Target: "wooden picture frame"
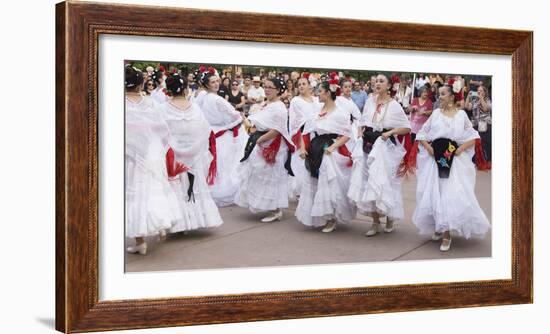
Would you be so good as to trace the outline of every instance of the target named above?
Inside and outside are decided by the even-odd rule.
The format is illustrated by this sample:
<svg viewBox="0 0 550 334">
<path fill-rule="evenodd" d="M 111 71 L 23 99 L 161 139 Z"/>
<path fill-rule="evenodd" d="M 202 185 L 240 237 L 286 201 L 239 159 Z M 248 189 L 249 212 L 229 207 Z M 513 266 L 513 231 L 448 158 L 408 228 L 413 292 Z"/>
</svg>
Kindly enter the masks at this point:
<svg viewBox="0 0 550 334">
<path fill-rule="evenodd" d="M 174 326 L 388 312 L 527 303 L 533 302 L 533 212 L 532 208 L 533 174 L 533 32 L 527 31 L 505 30 L 339 19 L 214 11 L 191 9 L 91 3 L 66 1 L 56 5 L 56 328 L 59 332 L 74 332 Z M 512 234 L 511 279 L 371 287 L 342 288 L 213 296 L 113 301 L 99 301 L 98 296 L 98 78 L 98 38 L 102 34 L 175 37 L 357 47 L 505 55 L 512 56 L 512 208 Z M 303 32 L 324 31 L 323 36 L 289 31 L 286 26 L 289 21 L 299 21 Z M 242 21 L 259 21 L 267 23 L 247 28 Z"/>
</svg>

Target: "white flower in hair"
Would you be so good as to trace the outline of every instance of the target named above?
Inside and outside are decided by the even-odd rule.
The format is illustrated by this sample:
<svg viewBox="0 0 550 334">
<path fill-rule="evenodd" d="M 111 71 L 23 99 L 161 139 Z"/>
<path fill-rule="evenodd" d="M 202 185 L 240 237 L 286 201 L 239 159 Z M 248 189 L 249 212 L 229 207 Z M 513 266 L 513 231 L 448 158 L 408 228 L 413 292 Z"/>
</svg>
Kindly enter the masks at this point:
<svg viewBox="0 0 550 334">
<path fill-rule="evenodd" d="M 457 93 L 461 91 L 462 87 L 462 81 L 458 80 L 455 80 L 452 85 L 453 91 L 455 93 Z"/>
</svg>

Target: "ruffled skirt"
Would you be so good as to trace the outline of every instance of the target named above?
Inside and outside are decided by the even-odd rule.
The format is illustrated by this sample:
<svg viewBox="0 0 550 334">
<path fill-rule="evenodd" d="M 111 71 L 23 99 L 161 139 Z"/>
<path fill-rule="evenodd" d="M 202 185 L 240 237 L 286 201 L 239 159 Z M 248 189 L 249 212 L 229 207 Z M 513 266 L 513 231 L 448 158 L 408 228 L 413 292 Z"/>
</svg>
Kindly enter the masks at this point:
<svg viewBox="0 0 550 334">
<path fill-rule="evenodd" d="M 356 211 L 346 196 L 350 183 L 351 168 L 348 165 L 349 159 L 334 151 L 331 155 L 325 155 L 322 160 L 319 170 L 319 178 L 313 178 L 307 171 L 304 173 L 300 196 L 295 214 L 298 220 L 303 224 L 307 226 L 322 226 L 326 224 L 328 220 L 335 219 L 339 223 L 350 223 L 356 217 Z M 301 163 L 304 164 L 304 160 L 300 159 Z"/>
<path fill-rule="evenodd" d="M 392 220 L 402 219 L 404 216 L 403 204 L 401 190 L 401 180 L 397 175 L 397 171 L 404 155 L 406 151 L 400 143 L 394 144 L 389 140 L 384 141 L 380 137 L 375 142 L 370 153 L 366 155 L 363 150 L 363 139 L 359 138 L 352 153 L 353 165 L 350 188 L 347 194 L 349 198 L 360 213 L 369 216 L 376 214 L 381 217 L 385 216 Z"/>
<path fill-rule="evenodd" d="M 210 152 L 205 152 L 203 160 L 202 158 L 188 171 L 194 175 L 193 195 L 191 199 L 188 195 L 189 182 L 188 173 L 179 174 L 176 180 L 170 181 L 173 189 L 176 195 L 181 218 L 175 221 L 170 230 L 171 233 L 194 230 L 204 228 L 210 228 L 220 226 L 223 222 L 218 209 L 211 195 L 210 190 L 206 182 L 206 175 L 210 162 L 212 158 Z"/>
<path fill-rule="evenodd" d="M 275 158 L 275 164 L 268 164 L 262 155 L 260 147 L 256 145 L 253 150 L 248 159 L 241 163 L 238 170 L 238 182 L 240 186 L 234 199 L 235 204 L 242 207 L 247 208 L 254 213 L 270 211 L 288 207 L 289 181 L 290 176 L 284 166 L 287 156 L 288 148 L 283 141 Z M 268 146 L 269 142 L 261 144 L 262 147 Z"/>
<path fill-rule="evenodd" d="M 161 230 L 167 229 L 171 227 L 173 222 L 180 219 L 176 196 L 169 183 L 165 170 L 165 166 L 162 160 L 154 161 L 150 161 L 133 156 L 126 155 L 126 187 L 125 191 L 126 195 L 125 207 L 126 215 L 126 236 L 131 238 L 152 236 L 157 234 Z"/>
<path fill-rule="evenodd" d="M 417 177 L 416 206 L 412 220 L 422 234 L 430 235 L 435 232 L 451 231 L 451 233 L 468 238 L 474 236 L 483 237 L 491 227 L 489 221 L 480 207 L 475 194 L 475 184 L 476 170 L 472 161 L 473 149 L 467 150 L 460 155 L 454 157 L 449 178 L 439 178 L 436 162 L 422 146 L 417 158 Z"/>
<path fill-rule="evenodd" d="M 291 163 L 291 167 L 294 175 L 294 177 L 289 177 L 289 199 L 296 200 L 301 193 L 301 189 L 304 178 L 308 176 L 308 173 L 305 167 L 304 160 L 300 156 L 300 150 L 297 149 L 296 151 L 292 153 Z"/>
<path fill-rule="evenodd" d="M 210 186 L 211 195 L 218 207 L 228 206 L 234 204 L 233 200 L 239 186 L 238 175 L 239 162 L 242 157 L 246 143 L 248 139 L 243 127 L 240 127 L 238 137 L 233 137 L 232 131 L 227 131 L 222 135 L 216 139 L 217 163 L 217 175 L 216 173 L 214 184 Z"/>
</svg>

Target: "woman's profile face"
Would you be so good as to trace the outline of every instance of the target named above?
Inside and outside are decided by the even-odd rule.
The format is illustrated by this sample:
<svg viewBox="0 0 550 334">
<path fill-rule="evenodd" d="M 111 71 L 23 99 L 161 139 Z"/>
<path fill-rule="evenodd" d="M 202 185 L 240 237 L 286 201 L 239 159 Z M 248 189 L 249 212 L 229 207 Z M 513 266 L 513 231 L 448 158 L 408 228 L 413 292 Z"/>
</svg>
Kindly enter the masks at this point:
<svg viewBox="0 0 550 334">
<path fill-rule="evenodd" d="M 216 76 L 211 76 L 209 79 L 208 84 L 208 88 L 210 91 L 217 92 L 219 89 L 219 78 Z"/>
<path fill-rule="evenodd" d="M 319 101 L 325 103 L 330 99 L 330 92 L 323 87 L 321 86 L 319 90 Z"/>
</svg>

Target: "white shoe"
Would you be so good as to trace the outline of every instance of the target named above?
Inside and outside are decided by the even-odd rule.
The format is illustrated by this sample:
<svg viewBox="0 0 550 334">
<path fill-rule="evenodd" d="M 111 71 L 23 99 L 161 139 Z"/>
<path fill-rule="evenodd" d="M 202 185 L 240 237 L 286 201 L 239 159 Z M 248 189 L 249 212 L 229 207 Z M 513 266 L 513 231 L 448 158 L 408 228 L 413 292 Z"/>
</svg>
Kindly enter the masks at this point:
<svg viewBox="0 0 550 334">
<path fill-rule="evenodd" d="M 365 233 L 365 236 L 370 237 L 375 235 L 378 234 L 378 229 L 380 225 L 380 223 L 374 223 L 370 226 L 372 227 Z"/>
<path fill-rule="evenodd" d="M 165 230 L 160 230 L 158 236 L 158 241 L 162 241 L 161 242 L 166 240 L 167 239 L 167 235 Z"/>
<path fill-rule="evenodd" d="M 333 220 L 329 220 L 331 221 L 328 221 L 322 230 L 323 233 L 328 233 L 332 232 L 337 229 L 336 228 L 337 225 L 335 221 Z"/>
<path fill-rule="evenodd" d="M 282 210 L 278 210 L 267 216 L 265 218 L 261 219 L 261 222 L 268 223 L 268 222 L 272 222 L 278 220 L 280 221 L 283 215 L 283 214 Z"/>
<path fill-rule="evenodd" d="M 146 242 L 144 242 L 136 246 L 131 246 L 127 248 L 127 252 L 130 253 L 138 253 L 142 255 L 145 255 L 147 251 L 147 246 Z"/>
<path fill-rule="evenodd" d="M 384 230 L 385 233 L 391 233 L 395 228 L 394 226 L 394 222 L 389 220 L 386 223 Z"/>
<path fill-rule="evenodd" d="M 442 239 L 443 237 L 443 233 L 434 232 L 431 238 L 432 241 L 438 241 Z"/>
<path fill-rule="evenodd" d="M 440 246 L 440 251 L 445 252 L 449 251 L 451 245 L 452 239 L 442 239 L 442 242 Z"/>
</svg>

